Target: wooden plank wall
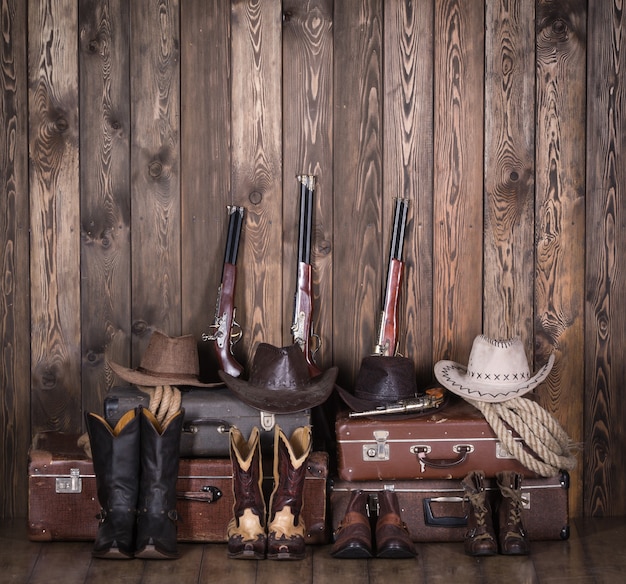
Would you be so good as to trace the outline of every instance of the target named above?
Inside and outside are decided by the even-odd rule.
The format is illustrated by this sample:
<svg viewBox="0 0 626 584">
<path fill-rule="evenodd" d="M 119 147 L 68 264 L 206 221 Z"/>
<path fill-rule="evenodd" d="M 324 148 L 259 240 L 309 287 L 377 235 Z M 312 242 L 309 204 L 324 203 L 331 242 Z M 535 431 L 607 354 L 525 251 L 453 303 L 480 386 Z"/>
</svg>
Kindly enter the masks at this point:
<svg viewBox="0 0 626 584">
<path fill-rule="evenodd" d="M 317 174 L 314 247 L 315 329 L 321 337 L 319 364 L 340 366 L 339 383 L 348 386 L 374 343 L 395 196 L 410 198 L 400 351 L 414 360 L 420 385 L 432 380 L 432 364 L 443 357 L 466 363 L 474 336 L 483 332 L 495 337 L 521 336 L 534 368 L 556 349 L 556 367 L 536 394 L 581 447 L 570 494 L 573 515 L 626 515 L 624 359 L 626 299 L 624 289 L 624 202 L 623 39 L 626 27 L 619 2 L 524 0 L 354 0 L 241 0 L 207 2 L 203 0 L 2 0 L 0 153 L 3 272 L 0 279 L 2 484 L 1 516 L 26 515 L 26 455 L 31 436 L 39 430 L 82 430 L 84 410 L 99 410 L 107 389 L 116 382 L 106 360 L 136 366 L 153 330 L 197 337 L 204 378 L 215 377 L 215 366 L 200 338 L 212 320 L 223 255 L 226 204 L 246 206 L 246 219 L 238 263 L 237 316 L 245 332 L 235 354 L 247 364 L 259 340 L 288 345 L 294 288 L 297 226 L 297 173 Z"/>
</svg>

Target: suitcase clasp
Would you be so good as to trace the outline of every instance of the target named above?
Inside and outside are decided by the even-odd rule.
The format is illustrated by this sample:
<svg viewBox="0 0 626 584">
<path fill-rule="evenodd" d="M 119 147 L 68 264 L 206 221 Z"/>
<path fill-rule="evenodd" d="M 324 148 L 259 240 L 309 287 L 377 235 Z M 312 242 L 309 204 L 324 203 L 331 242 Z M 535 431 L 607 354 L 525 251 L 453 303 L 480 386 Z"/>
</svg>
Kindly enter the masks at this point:
<svg viewBox="0 0 626 584">
<path fill-rule="evenodd" d="M 373 432 L 376 443 L 364 444 L 362 455 L 364 461 L 386 461 L 390 459 L 389 446 L 387 439 L 390 432 L 382 430 L 378 430 Z"/>
<path fill-rule="evenodd" d="M 80 477 L 80 470 L 77 468 L 70 468 L 70 477 L 56 477 L 55 484 L 55 493 L 63 493 L 78 494 L 82 492 L 82 480 Z"/>
<path fill-rule="evenodd" d="M 260 423 L 262 428 L 266 431 L 270 431 L 274 428 L 275 424 L 275 414 L 263 411 L 260 411 Z"/>
</svg>

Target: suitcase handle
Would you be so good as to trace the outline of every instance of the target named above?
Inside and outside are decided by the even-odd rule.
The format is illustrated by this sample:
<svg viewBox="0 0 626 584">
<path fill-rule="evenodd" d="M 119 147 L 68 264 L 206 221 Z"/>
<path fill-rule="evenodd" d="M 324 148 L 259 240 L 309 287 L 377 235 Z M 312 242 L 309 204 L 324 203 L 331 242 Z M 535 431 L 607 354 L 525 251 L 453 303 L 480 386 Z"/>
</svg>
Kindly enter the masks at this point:
<svg viewBox="0 0 626 584">
<path fill-rule="evenodd" d="M 222 491 L 217 487 L 209 485 L 206 485 L 202 487 L 200 492 L 196 491 L 177 491 L 177 499 L 199 501 L 209 503 L 214 503 L 222 497 Z"/>
<path fill-rule="evenodd" d="M 428 459 L 427 455 L 430 451 L 429 446 L 415 446 L 410 450 L 415 454 L 421 467 L 428 466 L 434 468 L 447 468 L 461 464 L 466 461 L 470 453 L 474 450 L 474 446 L 463 444 L 453 446 L 454 453 L 455 452 L 459 455 L 455 458 L 451 459 Z"/>
<path fill-rule="evenodd" d="M 205 425 L 216 426 L 217 432 L 220 433 L 228 433 L 232 426 L 229 422 L 220 419 L 206 418 L 199 418 L 184 422 L 182 432 L 196 434 L 199 430 L 198 426 Z"/>
<path fill-rule="evenodd" d="M 458 497 L 440 497 L 432 498 L 428 497 L 423 499 L 423 504 L 425 525 L 436 527 L 467 527 L 467 514 L 461 517 L 449 516 L 435 517 L 431 505 L 432 502 L 462 502 L 464 498 Z"/>
</svg>

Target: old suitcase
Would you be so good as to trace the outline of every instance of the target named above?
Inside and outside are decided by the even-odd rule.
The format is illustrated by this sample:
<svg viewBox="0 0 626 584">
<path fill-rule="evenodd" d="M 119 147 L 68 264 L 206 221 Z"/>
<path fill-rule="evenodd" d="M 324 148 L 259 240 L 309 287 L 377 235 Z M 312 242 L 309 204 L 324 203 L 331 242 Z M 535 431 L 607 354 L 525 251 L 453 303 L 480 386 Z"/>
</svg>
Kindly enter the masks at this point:
<svg viewBox="0 0 626 584">
<path fill-rule="evenodd" d="M 245 436 L 249 436 L 253 427 L 257 426 L 261 432 L 261 446 L 264 454 L 273 454 L 274 425 L 278 424 L 287 436 L 297 427 L 311 425 L 311 410 L 287 414 L 275 414 L 262 412 L 244 403 L 227 388 L 202 389 L 198 388 L 183 388 L 182 393 L 182 407 L 185 409 L 183 431 L 181 438 L 181 457 L 229 457 L 229 428 L 233 425 L 237 426 Z M 147 409 L 150 402 L 150 396 L 133 386 L 113 387 L 104 398 L 104 417 L 113 427 L 127 411 L 141 405 Z"/>
<path fill-rule="evenodd" d="M 347 412 L 340 413 L 336 418 L 337 460 L 339 477 L 345 481 L 462 478 L 471 470 L 482 469 L 487 476 L 495 476 L 496 472 L 504 470 L 516 471 L 528 476 L 537 476 L 508 453 L 480 411 L 460 398 L 453 398 L 447 406 L 427 416 L 419 417 L 395 417 L 391 419 L 385 415 L 362 418 L 350 418 Z"/>
<path fill-rule="evenodd" d="M 78 435 L 54 432 L 36 434 L 29 456 L 29 490 L 28 531 L 29 539 L 36 541 L 75 540 L 94 540 L 96 535 L 100 508 L 97 498 L 96 483 L 92 462 L 78 445 Z M 181 458 L 177 486 L 178 540 L 182 542 L 227 542 L 226 529 L 231 516 L 234 501 L 232 490 L 232 468 L 229 458 L 207 458 L 195 459 Z M 304 487 L 302 515 L 307 529 L 307 544 L 322 544 L 328 542 L 327 499 L 328 454 L 316 451 L 308 459 Z M 265 471 L 264 488 L 267 500 L 272 489 L 271 460 L 266 460 L 269 469 Z"/>
<path fill-rule="evenodd" d="M 412 540 L 416 542 L 451 542 L 463 540 L 467 526 L 467 518 L 463 498 L 464 494 L 460 479 L 424 479 L 389 483 L 377 481 L 351 482 L 337 480 L 330 483 L 330 503 L 333 531 L 337 529 L 345 513 L 351 491 L 358 488 L 370 493 L 370 504 L 375 511 L 377 492 L 385 488 L 394 490 L 397 494 L 401 509 L 401 515 L 408 528 Z M 522 520 L 531 540 L 566 540 L 569 536 L 569 508 L 568 504 L 569 478 L 567 471 L 562 471 L 555 478 L 524 478 L 522 482 L 522 496 L 524 503 Z M 486 488 L 492 508 L 496 510 L 500 493 L 494 478 L 486 480 Z"/>
</svg>

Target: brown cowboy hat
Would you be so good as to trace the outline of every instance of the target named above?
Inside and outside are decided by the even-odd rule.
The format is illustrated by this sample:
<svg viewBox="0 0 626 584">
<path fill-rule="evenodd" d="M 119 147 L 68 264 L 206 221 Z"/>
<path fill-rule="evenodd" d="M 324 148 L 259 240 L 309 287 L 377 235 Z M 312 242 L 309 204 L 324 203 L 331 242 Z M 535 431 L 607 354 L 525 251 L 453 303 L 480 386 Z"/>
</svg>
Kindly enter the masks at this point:
<svg viewBox="0 0 626 584">
<path fill-rule="evenodd" d="M 354 392 L 352 393 L 338 386 L 337 391 L 344 402 L 354 412 L 364 412 L 396 403 L 405 400 L 419 397 L 413 361 L 408 358 L 400 356 L 368 356 L 363 358 L 355 381 Z M 427 415 L 441 406 L 426 408 L 396 415 L 400 417 Z"/>
<path fill-rule="evenodd" d="M 141 359 L 139 367 L 135 369 L 128 368 L 113 362 L 109 362 L 111 369 L 122 379 L 133 384 L 152 387 L 163 385 L 210 387 L 222 386 L 222 383 L 204 383 L 199 381 L 199 361 L 196 342 L 192 334 L 178 337 L 170 337 L 159 331 L 154 331 L 147 347 Z"/>
<path fill-rule="evenodd" d="M 305 410 L 321 404 L 327 400 L 333 390 L 338 371 L 338 367 L 332 367 L 314 378 L 310 377 L 307 363 L 303 352 L 297 344 L 281 348 L 265 343 L 260 343 L 255 352 L 248 381 L 232 376 L 221 370 L 217 373 L 230 390 L 234 392 L 243 402 L 261 411 L 272 413 L 291 413 Z"/>
</svg>

